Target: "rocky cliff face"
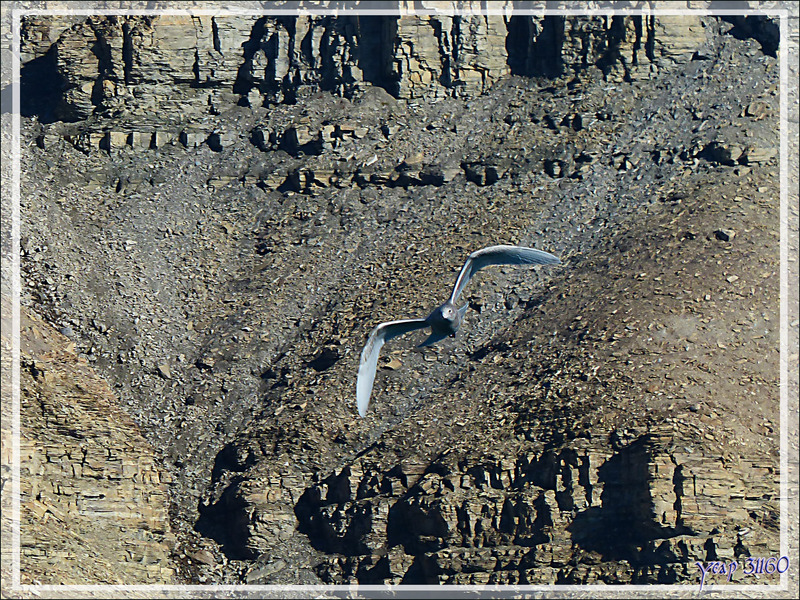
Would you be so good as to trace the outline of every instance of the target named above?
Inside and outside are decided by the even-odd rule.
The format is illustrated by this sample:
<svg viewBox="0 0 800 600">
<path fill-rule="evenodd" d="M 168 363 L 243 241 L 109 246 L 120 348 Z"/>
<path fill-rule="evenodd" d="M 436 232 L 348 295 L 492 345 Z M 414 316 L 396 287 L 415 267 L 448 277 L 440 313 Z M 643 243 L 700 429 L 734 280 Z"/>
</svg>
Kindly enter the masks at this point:
<svg viewBox="0 0 800 600">
<path fill-rule="evenodd" d="M 118 400 L 108 385 L 75 352 L 75 344 L 23 308 L 21 327 L 21 435 L 20 439 L 21 491 L 21 571 L 23 584 L 165 584 L 174 582 L 171 552 L 175 539 L 169 520 L 168 484 L 170 480 L 135 424 L 118 406 Z M 4 357 L 10 345 L 8 315 L 4 314 Z"/>
<path fill-rule="evenodd" d="M 775 398 L 772 344 L 757 333 L 769 321 L 751 320 L 757 307 L 772 305 L 777 290 L 766 282 L 775 259 L 769 232 L 776 215 L 766 206 L 744 208 L 736 226 L 724 206 L 697 188 L 685 197 L 667 196 L 637 213 L 636 222 L 610 235 L 568 272 L 549 281 L 553 291 L 522 303 L 528 306 L 503 334 L 459 352 L 458 344 L 417 360 L 407 349 L 390 352 L 379 375 L 376 419 L 390 421 L 402 408 L 404 390 L 415 388 L 424 401 L 408 416 L 376 435 L 370 423 L 338 426 L 332 431 L 313 416 L 318 410 L 338 414 L 337 407 L 312 406 L 323 388 L 346 389 L 353 370 L 330 366 L 326 382 L 286 382 L 277 410 L 252 423 L 217 459 L 225 467 L 204 510 L 200 528 L 217 537 L 234 557 L 270 557 L 277 539 L 289 544 L 299 531 L 323 557 L 315 571 L 323 581 L 333 583 L 666 583 L 696 579 L 696 562 L 777 553 L 778 472 L 770 439 Z M 700 234 L 699 223 L 720 223 L 751 229 L 738 249 L 729 248 L 711 231 Z M 329 458 L 352 437 L 368 437 L 371 443 L 348 459 Z M 749 195 L 746 179 L 732 187 L 718 178 L 713 193 Z M 751 270 L 734 258 L 739 251 L 763 253 Z M 493 294 L 484 290 L 473 301 L 482 318 Z M 716 320 L 720 304 L 733 324 L 733 332 Z M 432 360 L 457 363 L 457 370 L 435 369 Z M 224 533 L 213 527 L 218 520 L 236 527 Z M 414 370 L 406 383 L 395 374 L 404 369 Z M 677 270 L 689 277 L 671 277 Z"/>
<path fill-rule="evenodd" d="M 689 16 L 228 16 L 26 17 L 23 21 L 22 299 L 71 340 L 78 356 L 30 352 L 24 364 L 26 439 L 26 527 L 47 544 L 30 542 L 25 558 L 69 556 L 86 506 L 109 512 L 107 542 L 114 527 L 135 531 L 131 548 L 106 545 L 92 575 L 68 561 L 52 576 L 109 579 L 116 564 L 130 581 L 181 581 L 209 583 L 662 583 L 699 581 L 698 561 L 779 554 L 778 210 L 776 22 Z M 415 351 L 416 337 L 400 338 L 385 346 L 368 418 L 358 419 L 353 395 L 358 356 L 369 329 L 384 320 L 423 315 L 441 301 L 468 252 L 497 242 L 530 245 L 559 254 L 565 266 L 549 269 L 498 268 L 481 272 L 464 295 L 471 309 L 457 339 Z M 65 340 L 31 316 L 28 339 Z M 94 377 L 89 365 L 112 385 L 114 394 Z M 132 434 L 139 427 L 153 449 Z M 89 418 L 102 425 L 86 433 Z"/>
<path fill-rule="evenodd" d="M 22 52 L 24 67 L 23 82 L 44 96 L 31 100 L 39 114 L 77 122 L 97 113 L 154 120 L 161 126 L 228 109 L 232 105 L 259 107 L 274 102 L 293 102 L 321 90 L 349 97 L 364 83 L 382 87 L 397 98 L 433 100 L 445 97 L 472 97 L 488 91 L 498 80 L 511 74 L 530 76 L 557 76 L 598 68 L 611 80 L 648 77 L 663 60 L 685 61 L 706 43 L 706 32 L 698 16 L 661 17 L 617 16 L 572 17 L 556 16 L 324 16 L 310 15 L 275 17 L 219 16 L 40 17 L 25 19 Z"/>
</svg>

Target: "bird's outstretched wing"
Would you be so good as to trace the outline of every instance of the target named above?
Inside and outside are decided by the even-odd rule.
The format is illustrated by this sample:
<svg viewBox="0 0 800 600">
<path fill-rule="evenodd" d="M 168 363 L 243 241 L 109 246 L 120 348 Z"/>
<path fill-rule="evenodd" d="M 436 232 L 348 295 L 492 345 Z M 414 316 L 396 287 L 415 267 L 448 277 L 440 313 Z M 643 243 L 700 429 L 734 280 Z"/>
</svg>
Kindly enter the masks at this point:
<svg viewBox="0 0 800 600">
<path fill-rule="evenodd" d="M 362 352 L 359 367 L 357 381 L 357 404 L 359 415 L 365 416 L 369 402 L 375 376 L 380 350 L 386 341 L 405 333 L 426 327 L 427 319 L 410 319 L 387 322 L 378 325 L 371 333 Z"/>
<path fill-rule="evenodd" d="M 531 248 L 518 246 L 498 245 L 479 250 L 470 254 L 459 274 L 450 299 L 450 303 L 455 303 L 465 287 L 475 273 L 488 265 L 503 264 L 557 264 L 561 262 L 559 258 L 549 253 Z"/>
</svg>

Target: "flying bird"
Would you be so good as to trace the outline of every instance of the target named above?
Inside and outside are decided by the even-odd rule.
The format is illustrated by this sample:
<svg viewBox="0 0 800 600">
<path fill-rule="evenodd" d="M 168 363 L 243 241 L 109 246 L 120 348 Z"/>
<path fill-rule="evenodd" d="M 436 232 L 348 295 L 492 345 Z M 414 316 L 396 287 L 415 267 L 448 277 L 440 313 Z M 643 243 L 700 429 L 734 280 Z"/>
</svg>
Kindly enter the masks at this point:
<svg viewBox="0 0 800 600">
<path fill-rule="evenodd" d="M 560 264 L 560 259 L 550 253 L 522 246 L 496 245 L 470 253 L 457 278 L 451 296 L 424 319 L 409 319 L 386 322 L 379 325 L 372 331 L 361 354 L 357 380 L 357 409 L 362 418 L 366 414 L 374 381 L 380 351 L 385 342 L 406 333 L 428 327 L 432 331 L 428 337 L 419 347 L 429 346 L 449 336 L 454 336 L 461 324 L 469 304 L 459 308 L 455 305 L 462 292 L 475 273 L 486 266 L 504 264 Z"/>
</svg>

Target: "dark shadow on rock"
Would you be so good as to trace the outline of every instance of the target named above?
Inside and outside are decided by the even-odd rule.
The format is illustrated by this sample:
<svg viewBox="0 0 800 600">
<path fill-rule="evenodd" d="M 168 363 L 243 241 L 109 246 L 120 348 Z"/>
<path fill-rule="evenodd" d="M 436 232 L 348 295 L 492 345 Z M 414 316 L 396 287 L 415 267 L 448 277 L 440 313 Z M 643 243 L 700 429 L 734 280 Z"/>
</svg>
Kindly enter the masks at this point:
<svg viewBox="0 0 800 600">
<path fill-rule="evenodd" d="M 306 364 L 318 372 L 321 372 L 326 370 L 333 366 L 340 358 L 338 350 L 334 348 L 323 348 L 317 356 Z"/>
<path fill-rule="evenodd" d="M 493 352 L 502 353 L 509 351 L 511 347 L 504 341 L 495 342 L 491 341 L 485 345 L 468 354 L 471 361 L 480 361 Z"/>
<path fill-rule="evenodd" d="M 780 40 L 780 31 L 778 23 L 766 16 L 756 15 L 745 16 L 741 15 L 721 16 L 722 20 L 733 24 L 733 28 L 730 29 L 728 33 L 736 38 L 741 40 L 750 38 L 754 39 L 761 44 L 762 53 L 776 58 Z"/>
<path fill-rule="evenodd" d="M 41 123 L 49 123 L 59 120 L 67 120 L 63 110 L 63 93 L 66 82 L 57 69 L 55 46 L 45 54 L 22 65 L 20 71 L 20 115 L 27 117 L 37 117 Z M 4 97 L 3 112 L 6 112 L 5 99 Z M 70 120 L 79 120 L 78 116 Z M 11 89 L 9 85 L 8 90 L 10 96 Z M 10 113 L 11 108 L 10 103 L 8 107 Z M 3 92 L 5 98 L 6 87 Z"/>
<path fill-rule="evenodd" d="M 406 553 L 412 555 L 420 555 L 427 552 L 435 552 L 445 547 L 451 532 L 440 511 L 436 506 L 425 506 L 423 502 L 424 498 L 412 496 L 394 504 L 389 510 L 387 526 L 387 543 L 389 547 L 402 545 Z"/>
<path fill-rule="evenodd" d="M 360 585 L 382 585 L 391 577 L 390 564 L 387 556 L 382 556 L 375 564 L 368 567 L 358 569 L 356 576 Z"/>
<path fill-rule="evenodd" d="M 243 472 L 248 466 L 252 465 L 255 461 L 250 455 L 243 462 L 237 454 L 235 445 L 231 443 L 225 445 L 222 450 L 216 456 L 212 470 L 212 482 L 218 481 L 223 473 L 228 472 Z"/>
<path fill-rule="evenodd" d="M 364 537 L 372 530 L 372 503 L 367 500 L 352 502 L 350 491 L 350 469 L 346 468 L 339 474 L 333 474 L 319 484 L 307 488 L 293 508 L 298 521 L 298 531 L 306 535 L 314 548 L 325 553 L 336 553 L 348 556 L 368 554 L 369 550 L 364 542 Z M 328 489 L 326 496 L 323 500 L 321 490 L 324 486 Z"/>
<path fill-rule="evenodd" d="M 194 526 L 194 530 L 204 536 L 212 539 L 221 545 L 223 553 L 230 559 L 239 560 L 251 560 L 257 558 L 257 554 L 248 549 L 246 543 L 249 536 L 247 515 L 244 509 L 245 503 L 242 497 L 237 494 L 239 484 L 243 481 L 243 476 L 236 476 L 225 489 L 220 497 L 215 503 L 207 505 L 200 502 L 198 506 L 199 517 Z"/>
<path fill-rule="evenodd" d="M 243 472 L 256 461 L 249 453 L 245 458 L 237 454 L 237 448 L 232 442 L 224 446 L 216 456 L 211 476 L 212 483 L 218 484 L 225 473 L 234 474 L 217 501 L 207 505 L 201 501 L 198 506 L 199 517 L 195 523 L 194 530 L 204 536 L 215 540 L 222 546 L 222 550 L 230 559 L 251 559 L 257 557 L 245 546 L 249 535 L 247 518 L 244 510 L 245 502 L 237 493 L 239 484 L 244 480 Z"/>
<path fill-rule="evenodd" d="M 669 557 L 645 556 L 640 548 L 653 540 L 668 538 L 693 532 L 679 524 L 673 528 L 659 523 L 653 509 L 654 504 L 650 485 L 651 475 L 648 463 L 652 462 L 654 454 L 653 441 L 650 435 L 645 435 L 623 448 L 604 463 L 598 470 L 598 481 L 604 485 L 599 506 L 593 506 L 579 513 L 567 528 L 576 544 L 586 550 L 600 553 L 604 560 L 625 560 L 634 565 L 651 563 L 654 559 L 658 562 L 670 562 Z M 681 469 L 677 467 L 673 480 L 676 492 L 676 508 L 678 512 L 682 486 Z M 663 544 L 656 548 L 655 554 L 666 549 Z"/>
<path fill-rule="evenodd" d="M 398 74 L 393 71 L 393 62 L 395 50 L 394 46 L 397 33 L 398 16 L 384 16 L 363 15 L 355 17 L 358 34 L 358 65 L 362 72 L 364 81 L 384 89 L 395 98 L 399 96 L 399 85 Z"/>
<path fill-rule="evenodd" d="M 413 562 L 403 577 L 401 584 L 406 585 L 424 585 L 439 584 L 438 576 L 441 570 L 436 561 L 431 557 L 424 555 L 420 555 L 415 557 Z"/>
<path fill-rule="evenodd" d="M 517 15 L 510 18 L 507 26 L 508 34 L 506 38 L 507 63 L 512 74 L 530 77 L 538 76 L 550 78 L 556 78 L 564 74 L 563 53 L 565 17 L 558 15 L 549 15 L 539 22 L 535 22 L 531 16 L 521 16 Z"/>
</svg>

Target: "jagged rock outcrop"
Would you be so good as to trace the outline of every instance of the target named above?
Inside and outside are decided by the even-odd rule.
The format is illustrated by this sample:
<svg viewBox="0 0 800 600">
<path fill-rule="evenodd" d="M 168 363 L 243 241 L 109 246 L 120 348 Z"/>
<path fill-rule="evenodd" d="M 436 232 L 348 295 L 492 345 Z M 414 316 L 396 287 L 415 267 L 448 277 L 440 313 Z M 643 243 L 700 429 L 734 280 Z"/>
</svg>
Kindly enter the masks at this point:
<svg viewBox="0 0 800 600">
<path fill-rule="evenodd" d="M 255 107 L 274 102 L 294 102 L 321 89 L 349 97 L 366 83 L 384 88 L 397 98 L 430 100 L 451 96 L 472 97 L 488 91 L 498 80 L 510 74 L 553 77 L 593 68 L 601 70 L 609 80 L 646 76 L 663 61 L 686 61 L 707 42 L 699 16 L 541 16 L 464 15 L 332 16 L 306 15 L 276 17 L 253 15 L 182 16 L 178 15 L 90 17 L 82 20 L 69 16 L 27 18 L 23 40 L 24 83 L 41 91 L 51 104 L 49 112 L 61 119 L 82 120 L 92 115 L 127 115 L 151 120 L 156 112 L 160 123 L 191 121 L 207 113 L 218 114 L 240 103 Z"/>
<path fill-rule="evenodd" d="M 363 459 L 309 487 L 295 507 L 301 529 L 318 549 L 332 555 L 318 567 L 322 580 L 338 584 L 352 581 L 395 584 L 412 582 L 461 584 L 646 583 L 667 583 L 695 577 L 694 563 L 715 556 L 731 559 L 745 554 L 772 555 L 780 551 L 773 531 L 760 525 L 744 530 L 750 513 L 765 511 L 762 493 L 771 496 L 770 520 L 777 516 L 777 499 L 773 495 L 778 480 L 773 466 L 745 461 L 741 464 L 720 466 L 717 456 L 684 454 L 674 444 L 675 432 L 667 430 L 645 435 L 611 454 L 603 444 L 581 441 L 559 450 L 493 460 L 444 456 L 429 465 L 399 464 L 382 473 Z M 720 524 L 728 524 L 733 530 L 719 531 Z"/>
<path fill-rule="evenodd" d="M 173 584 L 175 569 L 171 553 L 176 539 L 170 527 L 168 489 L 170 477 L 159 465 L 154 452 L 138 431 L 138 426 L 116 406 L 118 401 L 110 387 L 74 351 L 75 345 L 37 317 L 23 310 L 21 325 L 21 434 L 20 438 L 21 512 L 21 563 L 22 583 L 53 584 Z"/>
<path fill-rule="evenodd" d="M 24 462 L 38 488 L 24 489 L 26 576 L 144 583 L 175 580 L 196 583 L 644 583 L 700 581 L 695 561 L 776 554 L 778 547 L 778 208 L 777 123 L 779 104 L 774 20 L 723 19 L 697 13 L 680 16 L 450 16 L 442 15 L 25 17 L 23 21 L 22 302 L 61 330 L 75 348 L 26 357 L 23 373 L 30 430 Z M 523 243 L 558 253 L 564 264 L 556 269 L 487 269 L 466 292 L 467 322 L 454 340 L 417 352 L 411 335 L 384 348 L 369 416 L 357 418 L 352 390 L 359 351 L 371 326 L 383 320 L 425 314 L 450 284 L 467 252 L 494 243 Z M 110 519 L 88 530 L 82 508 L 106 509 Z M 55 558 L 89 553 L 100 548 L 92 566 Z M 114 404 L 123 405 L 151 445 L 143 442 Z M 55 388 L 76 402 L 67 410 L 52 400 Z M 54 566 L 42 576 L 32 558 Z M 87 363 L 114 387 L 112 396 Z M 44 339 L 67 343 L 49 330 Z"/>
<path fill-rule="evenodd" d="M 752 308 L 772 305 L 776 289 L 763 278 L 771 264 L 768 227 L 754 226 L 736 251 L 710 229 L 702 241 L 685 233 L 699 223 L 718 221 L 727 210 L 706 192 L 695 189 L 695 197 L 669 196 L 641 213 L 636 225 L 611 234 L 575 272 L 550 283 L 554 291 L 532 302 L 528 312 L 470 358 L 411 418 L 379 434 L 373 443 L 336 469 L 302 466 L 330 464 L 323 455 L 347 440 L 346 426 L 331 443 L 315 426 L 286 429 L 291 421 L 265 414 L 266 423 L 252 424 L 224 454 L 226 471 L 204 509 L 204 520 L 236 523 L 235 534 L 211 531 L 239 557 L 268 555 L 277 537 L 288 541 L 299 532 L 322 555 L 314 571 L 327 583 L 533 584 L 668 583 L 699 580 L 698 562 L 778 555 L 779 468 L 772 452 L 744 432 L 754 419 L 768 419 L 777 399 L 775 390 L 750 361 L 748 347 L 771 362 L 778 358 L 757 340 L 713 328 L 714 301 L 728 305 L 730 323 L 746 323 Z M 693 270 L 705 264 L 706 281 L 692 275 L 663 288 L 667 272 Z M 761 258 L 747 268 L 731 257 L 746 248 L 763 248 Z M 281 396 L 290 411 L 310 392 L 289 385 Z M 749 223 L 767 223 L 768 207 L 741 209 Z M 715 370 L 706 361 L 723 364 L 732 387 L 708 375 Z M 766 396 L 762 418 L 748 400 L 757 390 Z M 735 396 L 737 416 L 721 420 L 722 406 Z M 404 390 L 388 384 L 385 390 L 395 403 Z M 756 189 L 740 181 L 735 193 L 752 194 Z M 745 302 L 731 283 L 754 293 Z M 650 231 L 648 238 L 631 241 L 633 231 Z M 405 369 L 401 360 L 396 366 L 386 362 L 384 372 Z M 699 332 L 709 327 L 716 332 L 703 340 Z M 562 332 L 555 348 L 550 332 Z M 732 278 L 726 264 L 738 265 Z M 290 528 L 293 509 L 298 531 Z M 724 194 L 735 191 L 720 181 Z M 429 371 L 431 363 L 412 368 Z"/>
</svg>

